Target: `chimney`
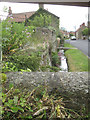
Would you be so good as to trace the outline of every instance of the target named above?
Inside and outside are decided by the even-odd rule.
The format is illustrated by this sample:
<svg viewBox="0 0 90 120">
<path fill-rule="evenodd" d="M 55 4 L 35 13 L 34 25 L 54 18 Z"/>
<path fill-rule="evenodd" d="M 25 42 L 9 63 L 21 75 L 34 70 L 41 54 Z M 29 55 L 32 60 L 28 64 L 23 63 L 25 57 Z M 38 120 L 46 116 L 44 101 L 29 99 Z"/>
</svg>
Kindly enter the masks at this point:
<svg viewBox="0 0 90 120">
<path fill-rule="evenodd" d="M 11 16 L 12 16 L 12 11 L 10 6 L 9 8 L 8 15 Z"/>
<path fill-rule="evenodd" d="M 39 3 L 39 8 L 40 8 L 44 9 L 44 5 L 41 3 Z"/>
<path fill-rule="evenodd" d="M 48 8 L 45 9 L 48 11 Z"/>
<path fill-rule="evenodd" d="M 83 23 L 82 26 L 85 26 L 85 23 Z"/>
</svg>

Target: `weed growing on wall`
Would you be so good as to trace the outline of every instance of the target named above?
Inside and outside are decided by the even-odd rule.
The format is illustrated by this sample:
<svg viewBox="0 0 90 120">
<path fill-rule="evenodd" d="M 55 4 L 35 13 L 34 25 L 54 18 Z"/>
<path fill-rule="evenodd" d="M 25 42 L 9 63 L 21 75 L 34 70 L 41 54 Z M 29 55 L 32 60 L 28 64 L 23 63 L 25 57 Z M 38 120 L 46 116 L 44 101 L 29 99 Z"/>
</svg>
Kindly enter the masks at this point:
<svg viewBox="0 0 90 120">
<path fill-rule="evenodd" d="M 47 86 L 40 86 L 36 87 L 31 91 L 26 90 L 28 89 L 23 89 L 23 91 L 20 89 L 16 87 L 11 83 L 10 83 L 8 87 L 9 88 L 5 87 L 6 81 L 5 81 L 6 79 L 3 74 L 4 79 L 3 77 L 4 81 L 2 81 L 2 95 L 0 92 L 0 97 L 2 97 L 2 106 L 0 106 L 1 111 L 0 111 L 2 115 L 2 119 L 6 120 L 19 119 L 39 119 L 37 118 L 46 119 L 50 119 L 54 118 L 61 119 L 67 118 L 65 119 L 73 119 L 75 118 L 78 119 L 82 117 L 76 112 L 70 109 L 65 108 L 65 104 L 62 97 L 58 95 L 57 98 L 54 94 L 50 95 L 47 90 Z"/>
</svg>

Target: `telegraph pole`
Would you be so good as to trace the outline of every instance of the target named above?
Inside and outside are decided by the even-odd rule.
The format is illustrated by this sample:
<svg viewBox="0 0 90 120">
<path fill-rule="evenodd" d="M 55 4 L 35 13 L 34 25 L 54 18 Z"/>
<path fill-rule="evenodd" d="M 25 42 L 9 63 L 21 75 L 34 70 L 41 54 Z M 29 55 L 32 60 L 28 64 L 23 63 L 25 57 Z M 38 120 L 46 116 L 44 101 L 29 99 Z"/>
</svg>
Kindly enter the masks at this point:
<svg viewBox="0 0 90 120">
<path fill-rule="evenodd" d="M 76 25 L 74 26 L 75 32 L 75 38 L 76 36 Z"/>
</svg>

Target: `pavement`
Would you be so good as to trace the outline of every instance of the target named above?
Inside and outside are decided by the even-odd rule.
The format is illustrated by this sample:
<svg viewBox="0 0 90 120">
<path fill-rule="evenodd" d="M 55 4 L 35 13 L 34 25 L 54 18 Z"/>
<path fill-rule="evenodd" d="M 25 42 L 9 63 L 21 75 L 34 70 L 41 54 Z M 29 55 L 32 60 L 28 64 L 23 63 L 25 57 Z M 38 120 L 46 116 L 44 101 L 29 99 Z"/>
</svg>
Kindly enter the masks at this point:
<svg viewBox="0 0 90 120">
<path fill-rule="evenodd" d="M 77 39 L 79 40 L 72 40 L 68 39 L 70 40 L 65 40 L 65 42 L 69 43 L 80 50 L 90 59 L 90 42 L 87 40 Z"/>
</svg>

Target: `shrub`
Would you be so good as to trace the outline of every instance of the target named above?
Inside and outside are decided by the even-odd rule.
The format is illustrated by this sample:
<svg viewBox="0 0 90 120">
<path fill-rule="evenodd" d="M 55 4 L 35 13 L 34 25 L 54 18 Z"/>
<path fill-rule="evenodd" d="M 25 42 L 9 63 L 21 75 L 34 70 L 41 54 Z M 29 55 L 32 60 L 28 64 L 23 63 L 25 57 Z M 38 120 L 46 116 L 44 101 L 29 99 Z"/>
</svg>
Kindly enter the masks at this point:
<svg viewBox="0 0 90 120">
<path fill-rule="evenodd" d="M 17 67 L 19 72 L 22 68 L 23 69 L 25 70 L 30 69 L 32 71 L 37 71 L 38 70 L 40 65 L 41 57 L 37 56 L 39 55 L 34 53 L 30 55 L 25 54 L 25 55 L 20 54 L 18 55 L 16 54 L 15 56 L 15 54 L 10 57 L 9 56 L 10 61 L 16 64 L 16 69 Z"/>
<path fill-rule="evenodd" d="M 50 72 L 56 72 L 60 71 L 60 68 L 52 66 Z"/>
<path fill-rule="evenodd" d="M 25 28 L 24 23 L 16 23 L 11 21 L 13 20 L 9 19 L 5 19 L 7 20 L 3 20 L 1 24 L 2 24 L 2 48 L 3 54 L 7 55 L 12 53 L 16 51 L 17 49 L 22 48 L 23 48 L 26 43 L 31 40 L 31 36 L 33 33 L 33 29 L 34 29 L 36 28 L 32 26 L 28 26 L 26 27 Z"/>
<path fill-rule="evenodd" d="M 2 72 L 17 71 L 18 71 L 18 70 L 15 63 L 9 62 L 3 62 Z"/>
<path fill-rule="evenodd" d="M 41 71 L 46 72 L 48 71 L 52 72 L 56 72 L 60 71 L 60 68 L 52 66 L 42 66 L 40 67 Z"/>
</svg>

